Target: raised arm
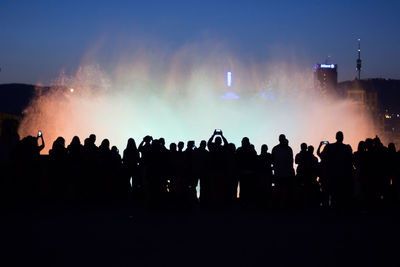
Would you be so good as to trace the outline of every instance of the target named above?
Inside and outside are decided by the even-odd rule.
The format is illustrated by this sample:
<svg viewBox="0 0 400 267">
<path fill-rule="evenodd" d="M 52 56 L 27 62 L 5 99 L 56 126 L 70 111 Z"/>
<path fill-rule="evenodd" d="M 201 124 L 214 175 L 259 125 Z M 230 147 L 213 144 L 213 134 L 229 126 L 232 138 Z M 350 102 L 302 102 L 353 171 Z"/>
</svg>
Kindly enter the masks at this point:
<svg viewBox="0 0 400 267">
<path fill-rule="evenodd" d="M 210 149 L 211 146 L 212 148 L 212 143 L 214 136 L 215 138 L 216 133 L 215 130 L 214 132 L 210 138 L 209 139 L 207 143 L 207 147 Z"/>
<path fill-rule="evenodd" d="M 321 141 L 320 143 L 317 150 L 317 154 L 320 158 L 322 161 L 322 156 L 321 158 L 322 154 L 321 149 L 322 145 L 324 145 L 323 141 L 322 143 Z"/>
<path fill-rule="evenodd" d="M 228 145 L 228 141 L 227 140 L 223 135 L 222 130 L 220 134 L 220 135 L 223 141 L 223 146 L 224 146 Z"/>
<path fill-rule="evenodd" d="M 138 147 L 138 151 L 142 151 L 142 149 L 145 143 L 147 138 L 146 137 L 148 136 L 145 136 L 141 142 Z"/>
<path fill-rule="evenodd" d="M 36 138 L 41 140 L 41 144 L 42 145 L 38 146 L 38 150 L 40 154 L 40 151 L 44 149 L 45 145 L 44 138 L 43 139 L 43 134 L 42 134 Z"/>
</svg>

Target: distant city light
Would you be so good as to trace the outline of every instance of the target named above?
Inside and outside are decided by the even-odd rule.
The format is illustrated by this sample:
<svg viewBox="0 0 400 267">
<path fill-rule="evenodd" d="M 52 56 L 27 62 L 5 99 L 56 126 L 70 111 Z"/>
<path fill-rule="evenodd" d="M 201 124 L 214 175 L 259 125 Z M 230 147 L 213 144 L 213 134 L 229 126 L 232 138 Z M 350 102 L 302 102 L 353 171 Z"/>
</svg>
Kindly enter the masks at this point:
<svg viewBox="0 0 400 267">
<path fill-rule="evenodd" d="M 321 64 L 321 68 L 331 68 L 331 69 L 335 68 L 335 65 L 333 64 Z"/>
<path fill-rule="evenodd" d="M 269 94 L 269 98 L 270 100 L 274 100 L 275 98 L 274 94 L 271 92 Z"/>
<path fill-rule="evenodd" d="M 228 71 L 226 75 L 226 82 L 228 87 L 231 87 L 232 85 L 232 72 Z"/>
<path fill-rule="evenodd" d="M 265 99 L 266 97 L 266 92 L 262 92 L 261 94 L 261 98 Z"/>
<path fill-rule="evenodd" d="M 232 92 L 227 92 L 220 97 L 223 99 L 238 99 L 240 98 L 236 93 Z"/>
<path fill-rule="evenodd" d="M 74 92 L 74 88 L 71 88 L 69 89 L 72 94 Z"/>
</svg>

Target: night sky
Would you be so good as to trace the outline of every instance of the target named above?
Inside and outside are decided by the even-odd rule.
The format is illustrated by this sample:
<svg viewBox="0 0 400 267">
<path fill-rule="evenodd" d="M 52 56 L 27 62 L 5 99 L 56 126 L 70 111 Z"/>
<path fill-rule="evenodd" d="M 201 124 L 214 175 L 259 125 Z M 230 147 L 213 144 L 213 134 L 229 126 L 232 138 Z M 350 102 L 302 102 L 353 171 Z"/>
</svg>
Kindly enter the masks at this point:
<svg viewBox="0 0 400 267">
<path fill-rule="evenodd" d="M 156 1 L 152 0 L 140 1 L 30 1 L 2 0 L 0 4 L 0 83 L 48 83 L 58 75 L 61 70 L 73 73 L 89 51 L 99 47 L 99 63 L 105 65 L 121 51 L 134 51 L 135 46 L 151 44 L 153 48 L 173 53 L 186 44 L 208 41 L 222 43 L 240 60 L 266 62 L 277 58 L 277 52 L 280 60 L 300 62 L 306 68 L 312 68 L 314 63 L 324 61 L 328 55 L 332 57 L 332 63 L 339 64 L 339 81 L 352 79 L 356 76 L 355 68 L 357 37 L 362 40 L 363 77 L 400 78 L 399 28 L 400 24 L 400 1 L 224 1 L 208 0 Z"/>
</svg>

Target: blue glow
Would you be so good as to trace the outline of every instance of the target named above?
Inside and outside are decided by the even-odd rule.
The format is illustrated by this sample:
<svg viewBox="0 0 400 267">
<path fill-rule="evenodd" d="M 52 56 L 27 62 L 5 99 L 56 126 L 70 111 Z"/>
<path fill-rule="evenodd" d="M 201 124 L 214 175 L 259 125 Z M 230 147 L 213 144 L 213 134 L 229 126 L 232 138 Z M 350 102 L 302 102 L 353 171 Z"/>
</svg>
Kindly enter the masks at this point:
<svg viewBox="0 0 400 267">
<path fill-rule="evenodd" d="M 261 95 L 262 99 L 265 99 L 266 97 L 266 92 L 262 92 Z"/>
<path fill-rule="evenodd" d="M 220 97 L 223 99 L 239 99 L 240 97 L 234 92 L 227 92 Z"/>
<path fill-rule="evenodd" d="M 270 100 L 274 100 L 275 98 L 275 97 L 271 91 L 269 94 L 269 96 Z"/>
<path fill-rule="evenodd" d="M 315 64 L 314 69 L 318 69 L 318 64 Z"/>
<path fill-rule="evenodd" d="M 226 82 L 228 87 L 231 87 L 232 85 L 232 72 L 228 71 L 226 77 Z"/>
</svg>

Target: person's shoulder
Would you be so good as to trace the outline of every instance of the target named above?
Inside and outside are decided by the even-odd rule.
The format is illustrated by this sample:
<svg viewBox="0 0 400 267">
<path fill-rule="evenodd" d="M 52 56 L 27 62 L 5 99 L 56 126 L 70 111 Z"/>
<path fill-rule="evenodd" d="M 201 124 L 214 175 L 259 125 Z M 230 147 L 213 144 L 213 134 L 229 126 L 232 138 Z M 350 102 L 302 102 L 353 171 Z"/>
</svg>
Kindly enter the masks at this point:
<svg viewBox="0 0 400 267">
<path fill-rule="evenodd" d="M 345 144 L 346 149 L 350 152 L 352 152 L 352 148 L 351 145 L 347 144 Z"/>
<path fill-rule="evenodd" d="M 327 143 L 323 149 L 323 151 L 327 151 L 336 147 L 337 143 L 329 143 L 328 145 Z"/>
</svg>

